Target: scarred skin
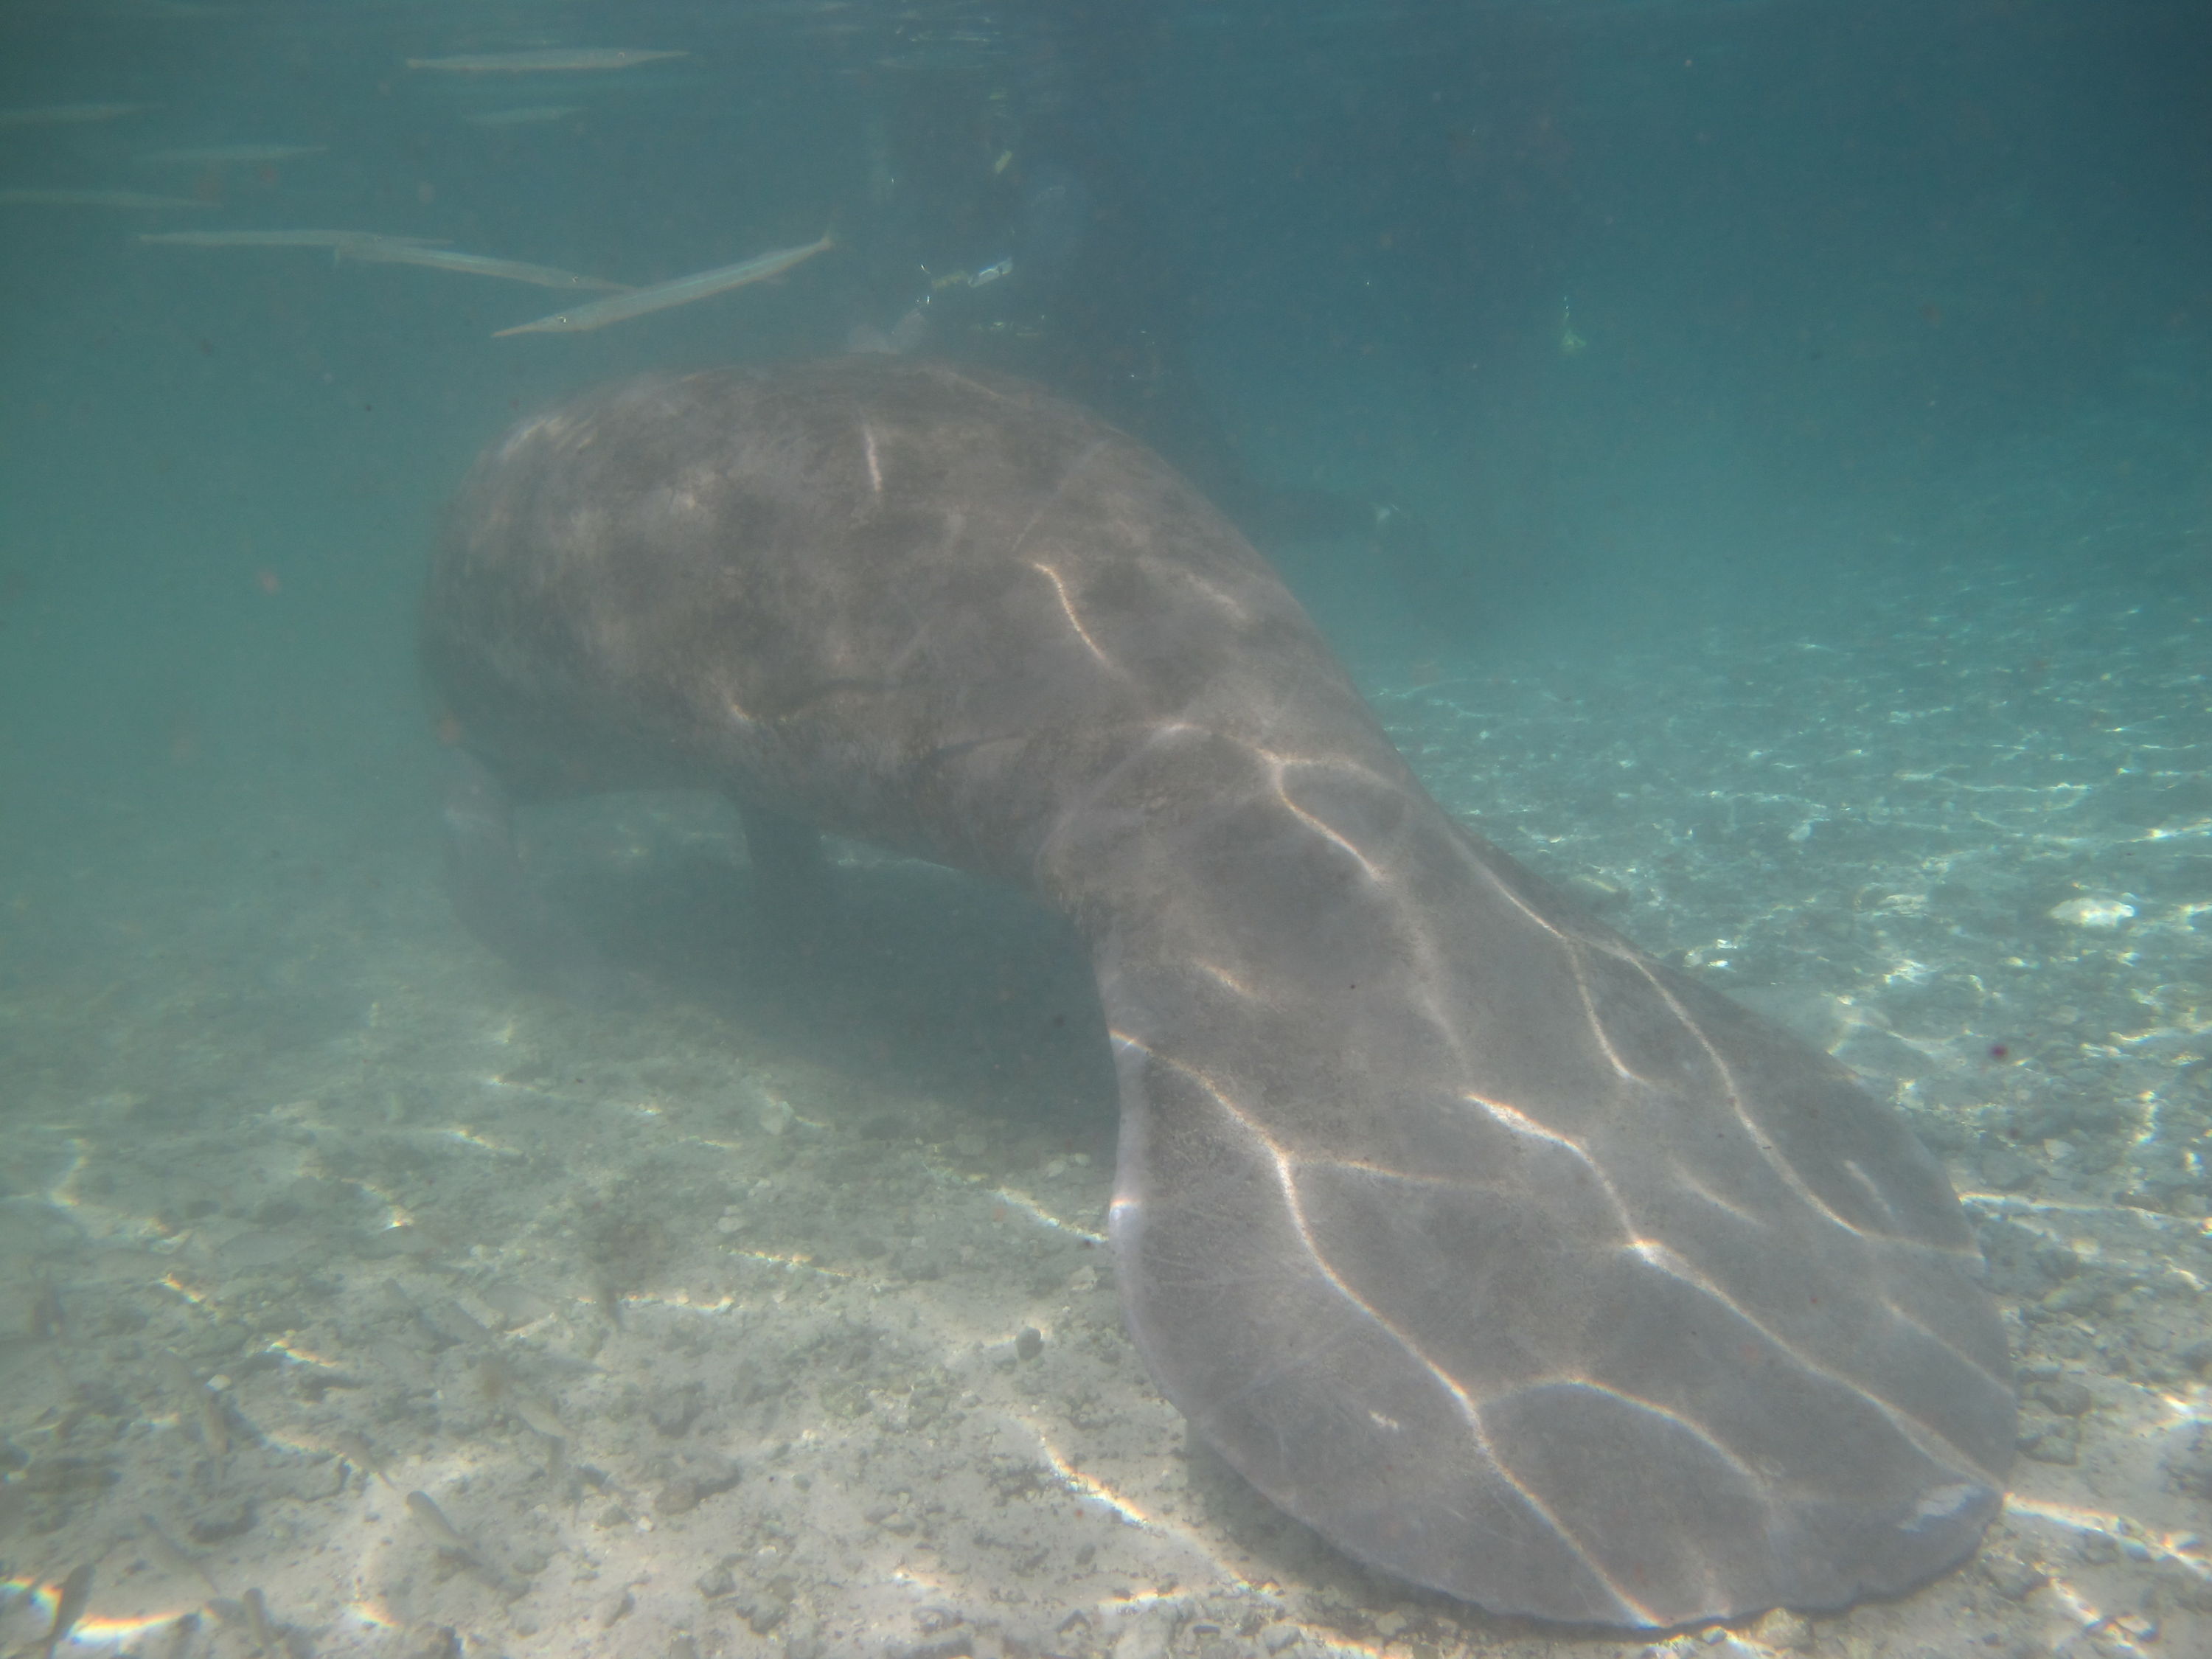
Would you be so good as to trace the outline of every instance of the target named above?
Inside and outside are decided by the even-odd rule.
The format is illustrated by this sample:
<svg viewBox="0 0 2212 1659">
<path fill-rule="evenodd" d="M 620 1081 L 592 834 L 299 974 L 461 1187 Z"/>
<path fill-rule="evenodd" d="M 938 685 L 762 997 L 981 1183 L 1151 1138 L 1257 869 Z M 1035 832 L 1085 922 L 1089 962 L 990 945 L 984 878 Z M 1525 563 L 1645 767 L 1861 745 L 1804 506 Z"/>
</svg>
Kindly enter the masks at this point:
<svg viewBox="0 0 2212 1659">
<path fill-rule="evenodd" d="M 484 457 L 458 502 L 425 601 L 426 659 L 471 753 L 520 796 L 672 784 L 722 789 L 742 805 L 1018 884 L 1071 918 L 1088 942 L 1118 1061 L 1122 1127 L 1111 1230 L 1129 1325 L 1161 1388 L 1254 1485 L 1352 1555 L 1501 1612 L 1644 1627 L 1904 1590 L 1962 1559 L 1997 1508 L 2012 1449 L 2014 1403 L 2006 1347 L 1967 1225 L 1935 1160 L 1832 1062 L 1638 951 L 1446 816 L 1423 791 L 1292 597 L 1240 535 L 1156 455 L 1022 382 L 878 356 L 619 386 L 524 424 Z"/>
</svg>

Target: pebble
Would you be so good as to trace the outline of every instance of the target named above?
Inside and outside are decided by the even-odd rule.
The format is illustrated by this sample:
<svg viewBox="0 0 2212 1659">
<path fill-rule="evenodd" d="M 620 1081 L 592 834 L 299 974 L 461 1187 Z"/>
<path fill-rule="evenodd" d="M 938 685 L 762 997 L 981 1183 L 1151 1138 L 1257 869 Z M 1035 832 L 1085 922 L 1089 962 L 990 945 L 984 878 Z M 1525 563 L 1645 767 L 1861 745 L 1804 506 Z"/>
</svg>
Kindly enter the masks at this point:
<svg viewBox="0 0 2212 1659">
<path fill-rule="evenodd" d="M 1810 1651 L 1814 1644 L 1814 1634 L 1810 1622 L 1802 1615 L 1786 1609 L 1776 1608 L 1765 1614 L 1753 1628 L 1751 1634 L 1760 1644 L 1781 1651 Z"/>
<path fill-rule="evenodd" d="M 1978 1562 L 1981 1573 L 2000 1596 L 2008 1601 L 2021 1601 L 2048 1581 L 2047 1576 L 2031 1564 L 2008 1552 L 1985 1549 Z"/>
<path fill-rule="evenodd" d="M 1170 1638 L 1173 1626 L 1172 1614 L 1157 1607 L 1134 1618 L 1116 1638 L 1111 1650 L 1112 1659 L 1167 1659 Z"/>
<path fill-rule="evenodd" d="M 2033 1396 L 2052 1411 L 2063 1416 L 2079 1417 L 2087 1413 L 2094 1403 L 2094 1397 L 2087 1388 L 2075 1378 L 2062 1376 L 2037 1382 L 2033 1389 Z"/>
</svg>

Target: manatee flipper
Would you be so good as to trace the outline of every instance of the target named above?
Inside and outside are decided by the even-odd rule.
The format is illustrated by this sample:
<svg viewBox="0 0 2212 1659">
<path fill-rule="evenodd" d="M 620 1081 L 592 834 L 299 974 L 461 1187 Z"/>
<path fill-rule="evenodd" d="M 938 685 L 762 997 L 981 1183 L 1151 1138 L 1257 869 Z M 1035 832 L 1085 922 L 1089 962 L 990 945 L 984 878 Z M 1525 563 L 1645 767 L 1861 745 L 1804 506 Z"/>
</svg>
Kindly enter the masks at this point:
<svg viewBox="0 0 2212 1659">
<path fill-rule="evenodd" d="M 441 842 L 447 893 L 457 917 L 477 939 L 507 962 L 526 982 L 583 1006 L 616 1006 L 629 999 L 628 975 L 608 958 L 576 921 L 549 897 L 520 858 L 514 835 L 513 800 L 506 787 L 474 756 L 458 749 L 447 750 L 441 761 Z"/>
<path fill-rule="evenodd" d="M 1018 884 L 1068 917 L 1088 942 L 1120 1074 L 1122 1133 L 1110 1229 L 1130 1327 L 1162 1389 L 1258 1488 L 1352 1556 L 1500 1612 L 1650 1627 L 1905 1591 L 1965 1557 L 1996 1509 L 2011 1455 L 2014 1411 L 2004 1336 L 1965 1219 L 1935 1160 L 1832 1061 L 1633 949 L 1449 818 L 1420 787 L 1295 600 L 1233 527 L 1158 457 L 1075 408 L 1003 378 L 877 356 L 618 386 L 525 424 L 488 453 L 465 489 L 431 578 L 423 616 L 429 668 L 476 750 L 504 775 L 715 785 L 825 829 Z"/>
</svg>

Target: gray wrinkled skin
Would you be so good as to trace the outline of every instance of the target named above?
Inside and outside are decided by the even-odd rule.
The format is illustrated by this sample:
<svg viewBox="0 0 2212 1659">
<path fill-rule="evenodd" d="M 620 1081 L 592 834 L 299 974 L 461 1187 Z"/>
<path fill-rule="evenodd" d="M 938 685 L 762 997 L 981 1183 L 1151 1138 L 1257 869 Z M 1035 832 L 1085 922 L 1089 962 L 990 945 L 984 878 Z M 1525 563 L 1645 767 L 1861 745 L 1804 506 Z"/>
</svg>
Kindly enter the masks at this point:
<svg viewBox="0 0 2212 1659">
<path fill-rule="evenodd" d="M 459 501 L 426 602 L 428 661 L 472 750 L 522 793 L 686 782 L 1024 887 L 1073 918 L 1087 939 L 1118 1056 L 1122 1127 L 1111 1231 L 1130 1328 L 1164 1393 L 1257 1488 L 1352 1556 L 1503 1613 L 1661 1627 L 1780 1605 L 1822 1609 L 1924 1582 L 1968 1554 L 2000 1503 L 2014 1419 L 2007 1349 L 1964 1218 L 1935 1160 L 1832 1062 L 1639 952 L 1447 817 L 1421 789 L 1293 599 L 1234 529 L 1149 451 L 1021 383 L 874 356 L 623 385 L 523 424 L 483 459 Z"/>
</svg>

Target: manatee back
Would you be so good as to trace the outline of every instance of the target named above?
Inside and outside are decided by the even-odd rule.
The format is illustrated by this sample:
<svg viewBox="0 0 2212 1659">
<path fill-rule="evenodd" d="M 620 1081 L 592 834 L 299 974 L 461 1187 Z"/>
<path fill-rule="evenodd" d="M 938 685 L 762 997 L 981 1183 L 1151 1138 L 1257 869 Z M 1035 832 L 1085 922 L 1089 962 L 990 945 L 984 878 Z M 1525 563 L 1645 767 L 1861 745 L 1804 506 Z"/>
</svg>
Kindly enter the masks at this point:
<svg viewBox="0 0 2212 1659">
<path fill-rule="evenodd" d="M 451 514 L 425 601 L 425 656 L 434 683 L 471 748 L 523 794 L 678 783 L 720 787 L 832 829 L 1034 885 L 1030 857 L 1050 821 L 1164 720 L 1195 716 L 1248 726 L 1255 714 L 1395 757 L 1306 617 L 1236 530 L 1152 452 L 1074 407 L 1018 381 L 945 366 L 872 356 L 769 368 L 727 369 L 612 386 L 519 426 L 478 463 Z"/>
</svg>

